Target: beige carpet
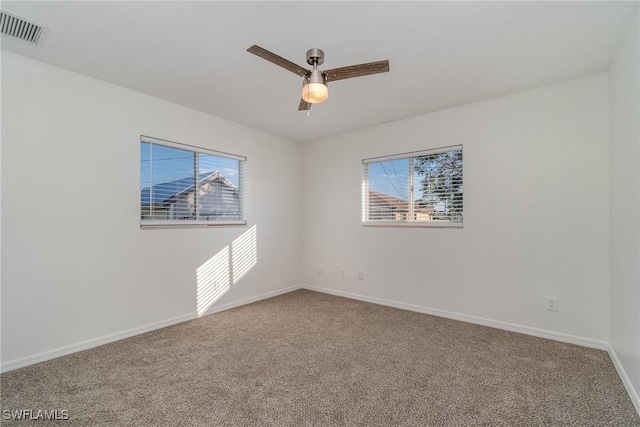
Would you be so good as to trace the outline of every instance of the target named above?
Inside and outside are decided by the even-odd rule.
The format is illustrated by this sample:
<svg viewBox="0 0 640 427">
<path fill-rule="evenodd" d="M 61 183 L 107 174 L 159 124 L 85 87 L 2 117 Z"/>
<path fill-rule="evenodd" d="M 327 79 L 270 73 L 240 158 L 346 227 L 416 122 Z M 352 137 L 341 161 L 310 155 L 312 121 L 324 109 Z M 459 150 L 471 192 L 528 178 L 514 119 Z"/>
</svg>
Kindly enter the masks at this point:
<svg viewBox="0 0 640 427">
<path fill-rule="evenodd" d="M 606 352 L 308 291 L 295 292 L 7 373 L 1 376 L 2 409 L 69 410 L 69 420 L 54 422 L 34 421 L 37 425 L 120 426 L 132 425 L 205 426 L 472 426 L 538 426 L 557 425 L 596 426 L 640 426 L 640 421 Z M 8 425 L 25 425 L 25 421 L 2 422 Z"/>
</svg>

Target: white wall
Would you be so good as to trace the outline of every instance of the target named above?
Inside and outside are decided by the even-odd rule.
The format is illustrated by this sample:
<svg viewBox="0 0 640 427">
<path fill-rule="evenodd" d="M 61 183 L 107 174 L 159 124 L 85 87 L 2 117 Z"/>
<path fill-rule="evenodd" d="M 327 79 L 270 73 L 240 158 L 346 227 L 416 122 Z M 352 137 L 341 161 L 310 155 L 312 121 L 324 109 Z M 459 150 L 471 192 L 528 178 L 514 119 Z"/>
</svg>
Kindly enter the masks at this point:
<svg viewBox="0 0 640 427">
<path fill-rule="evenodd" d="M 299 145 L 240 125 L 3 51 L 2 62 L 2 365 L 57 349 L 171 319 L 193 315 L 196 311 L 196 269 L 252 226 L 257 226 L 258 264 L 218 302 L 228 304 L 300 283 Z M 248 156 L 248 227 L 153 230 L 139 229 L 139 139 L 141 134 Z"/>
<path fill-rule="evenodd" d="M 636 394 L 635 404 L 640 406 L 640 401 L 637 397 L 640 393 L 640 126 L 639 122 L 640 114 L 640 42 L 638 10 L 636 10 L 628 28 L 630 28 L 619 46 L 609 71 L 610 97 L 610 194 L 611 198 L 610 247 L 610 343 Z"/>
<path fill-rule="evenodd" d="M 303 145 L 304 206 L 303 282 L 332 291 L 345 292 L 372 299 L 406 304 L 566 334 L 582 342 L 607 343 L 608 329 L 609 240 L 608 85 L 605 73 L 430 114 L 317 141 Z M 461 229 L 383 228 L 361 226 L 361 159 L 457 144 L 464 144 L 465 227 Z M 559 298 L 559 312 L 545 311 L 545 295 Z M 339 269 L 346 269 L 347 279 L 339 278 Z M 357 281 L 357 271 L 363 271 L 365 280 Z M 326 268 L 324 274 L 317 275 L 320 264 Z"/>
<path fill-rule="evenodd" d="M 610 72 L 442 111 L 330 138 L 301 146 L 262 132 L 2 51 L 2 365 L 35 357 L 60 348 L 196 314 L 196 269 L 249 228 L 243 227 L 201 229 L 139 230 L 139 134 L 143 134 L 248 156 L 249 226 L 257 225 L 258 264 L 216 304 L 232 304 L 303 282 L 325 289 L 549 331 L 596 343 L 610 341 L 637 390 L 640 383 L 640 300 L 639 161 L 637 114 L 638 37 L 637 24 L 620 48 Z M 360 166 L 362 158 L 464 143 L 465 167 L 465 225 L 463 229 L 379 228 L 360 226 Z M 544 311 L 544 296 L 560 298 L 558 313 Z M 357 281 L 357 271 L 365 272 L 365 281 Z M 341 268 L 347 271 L 346 279 L 338 278 Z M 609 133 L 609 98 L 611 102 L 611 129 Z M 316 275 L 321 264 L 325 274 Z"/>
</svg>

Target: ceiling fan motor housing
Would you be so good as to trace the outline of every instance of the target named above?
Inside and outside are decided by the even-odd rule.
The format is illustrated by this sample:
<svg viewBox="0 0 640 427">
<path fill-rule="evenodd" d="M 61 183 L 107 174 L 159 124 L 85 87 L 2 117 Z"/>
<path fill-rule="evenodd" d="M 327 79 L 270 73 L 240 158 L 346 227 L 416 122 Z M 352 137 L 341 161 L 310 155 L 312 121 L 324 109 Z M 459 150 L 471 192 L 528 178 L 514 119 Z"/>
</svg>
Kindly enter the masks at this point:
<svg viewBox="0 0 640 427">
<path fill-rule="evenodd" d="M 309 49 L 306 53 L 306 60 L 309 65 L 322 65 L 324 61 L 324 53 L 321 49 L 315 48 L 311 48 L 313 49 Z"/>
<path fill-rule="evenodd" d="M 303 80 L 303 85 L 309 83 L 319 83 L 327 85 L 326 84 L 327 82 L 325 74 L 322 71 L 318 70 L 312 70 L 311 72 L 306 75 L 304 81 Z"/>
</svg>

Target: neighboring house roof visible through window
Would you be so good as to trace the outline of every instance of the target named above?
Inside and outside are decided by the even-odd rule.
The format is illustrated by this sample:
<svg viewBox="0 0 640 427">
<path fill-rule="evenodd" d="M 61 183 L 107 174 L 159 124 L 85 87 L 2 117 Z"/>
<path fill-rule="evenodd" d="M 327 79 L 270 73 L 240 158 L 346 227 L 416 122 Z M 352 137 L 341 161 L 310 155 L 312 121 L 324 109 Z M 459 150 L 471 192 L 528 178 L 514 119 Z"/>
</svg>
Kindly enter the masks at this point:
<svg viewBox="0 0 640 427">
<path fill-rule="evenodd" d="M 150 197 L 153 197 L 153 205 L 169 205 L 175 202 L 180 196 L 184 196 L 195 191 L 194 180 L 191 176 L 183 179 L 166 182 L 154 185 L 151 188 L 147 187 L 141 191 L 141 205 L 150 205 Z M 232 189 L 237 189 L 233 184 L 217 171 L 213 171 L 199 174 L 199 184 L 203 184 L 208 182 L 219 181 L 223 185 Z"/>
<path fill-rule="evenodd" d="M 370 190 L 369 193 L 369 202 L 377 208 L 383 208 L 393 210 L 397 210 L 405 212 L 408 212 L 409 205 L 407 201 L 376 191 Z"/>
<path fill-rule="evenodd" d="M 409 202 L 395 197 L 372 190 L 369 190 L 369 203 L 377 210 L 388 210 L 389 212 L 404 213 L 409 213 Z M 414 210 L 415 214 L 433 215 L 435 211 L 434 203 L 415 201 Z"/>
</svg>

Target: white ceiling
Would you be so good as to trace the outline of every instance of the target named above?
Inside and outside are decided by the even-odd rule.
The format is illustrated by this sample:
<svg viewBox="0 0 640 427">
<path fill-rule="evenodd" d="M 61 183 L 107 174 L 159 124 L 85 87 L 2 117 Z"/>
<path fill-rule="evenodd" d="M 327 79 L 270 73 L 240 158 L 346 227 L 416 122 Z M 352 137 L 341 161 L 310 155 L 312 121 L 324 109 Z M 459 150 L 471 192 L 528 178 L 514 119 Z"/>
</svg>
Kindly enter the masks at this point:
<svg viewBox="0 0 640 427">
<path fill-rule="evenodd" d="M 266 131 L 296 141 L 307 141 L 607 70 L 620 37 L 637 2 L 184 2 L 2 2 L 2 8 L 20 14 L 50 29 L 39 47 L 2 36 L 2 48 L 16 53 Z M 385 59 L 389 60 L 391 72 L 331 83 L 329 101 L 312 107 L 310 115 L 297 111 L 302 78 L 245 51 L 255 43 L 303 66 L 306 50 L 315 47 L 325 50 L 325 69 Z"/>
</svg>

